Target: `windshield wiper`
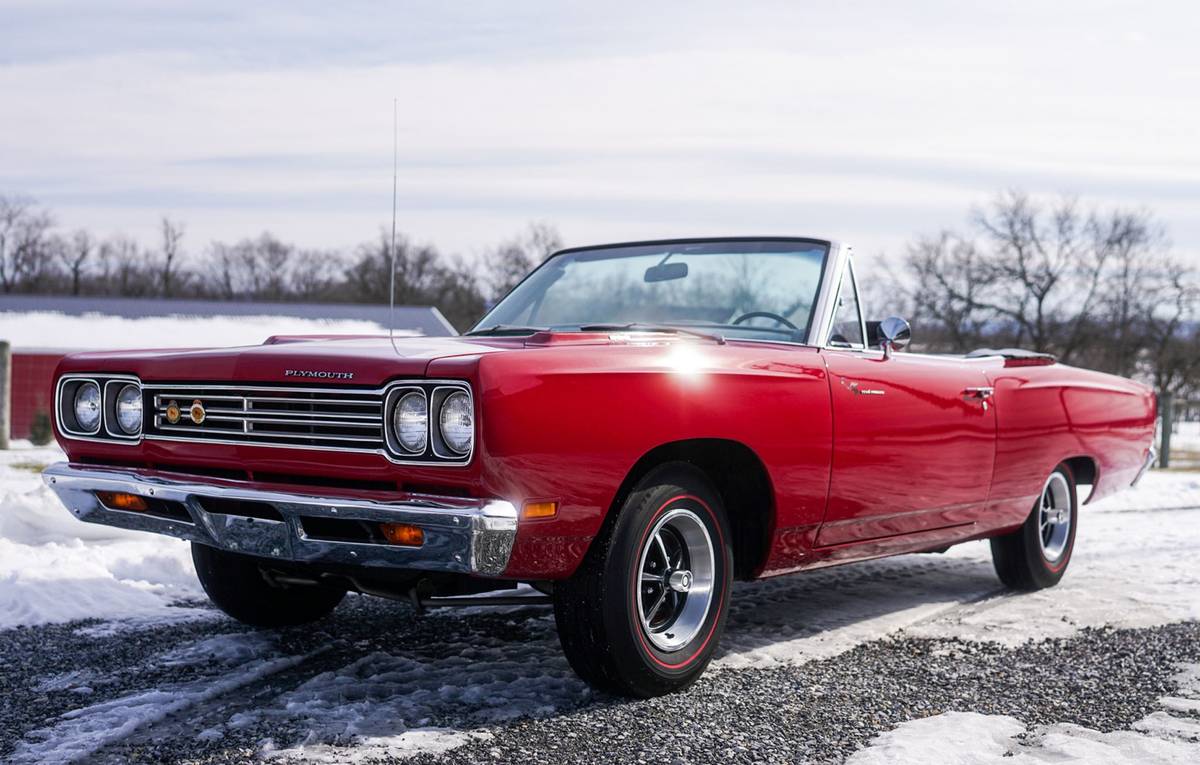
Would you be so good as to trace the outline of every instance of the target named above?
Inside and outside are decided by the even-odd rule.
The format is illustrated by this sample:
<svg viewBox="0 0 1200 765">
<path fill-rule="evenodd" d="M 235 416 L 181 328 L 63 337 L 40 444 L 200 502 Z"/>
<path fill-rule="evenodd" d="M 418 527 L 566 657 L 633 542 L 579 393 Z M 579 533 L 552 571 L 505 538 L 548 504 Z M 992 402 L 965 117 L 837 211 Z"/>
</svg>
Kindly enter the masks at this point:
<svg viewBox="0 0 1200 765">
<path fill-rule="evenodd" d="M 649 323 L 629 323 L 627 324 L 595 324 L 579 326 L 580 331 L 588 332 L 593 331 L 597 332 L 614 331 L 659 332 L 686 335 L 714 341 L 722 345 L 726 344 L 726 340 L 723 335 L 698 331 L 673 325 Z"/>
<path fill-rule="evenodd" d="M 549 327 L 539 327 L 497 324 L 492 326 L 468 332 L 464 335 L 471 336 L 498 335 L 511 335 L 531 334 L 539 332 L 548 331 Z"/>
</svg>

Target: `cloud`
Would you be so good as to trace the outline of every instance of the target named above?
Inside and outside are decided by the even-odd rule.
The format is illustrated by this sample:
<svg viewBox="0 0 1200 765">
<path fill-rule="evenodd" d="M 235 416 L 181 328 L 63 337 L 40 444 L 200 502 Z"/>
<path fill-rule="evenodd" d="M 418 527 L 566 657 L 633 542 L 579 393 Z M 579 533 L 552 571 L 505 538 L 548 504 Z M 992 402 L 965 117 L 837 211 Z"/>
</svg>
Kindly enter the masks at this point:
<svg viewBox="0 0 1200 765">
<path fill-rule="evenodd" d="M 1153 12 L 1126 2 L 976 6 L 928 1 L 913 4 L 843 3 L 811 7 L 774 1 L 737 8 L 710 1 L 680 4 L 497 3 L 207 4 L 200 9 L 146 2 L 99 10 L 90 4 L 15 4 L 0 11 L 11 38 L 0 74 L 6 121 L 0 136 L 0 190 L 33 193 L 57 210 L 62 223 L 152 236 L 156 217 L 165 212 L 187 221 L 189 246 L 254 234 L 264 228 L 313 246 L 344 246 L 371 236 L 391 212 L 391 97 L 400 99 L 400 202 L 403 227 L 418 237 L 470 253 L 536 219 L 558 222 L 571 243 L 684 233 L 828 233 L 857 241 L 862 249 L 897 251 L 913 234 L 959 224 L 969 206 L 1006 187 L 1073 193 L 1102 203 L 1153 208 L 1164 216 L 1181 251 L 1200 253 L 1200 231 L 1190 221 L 1200 186 L 1200 106 L 1185 96 L 1200 87 L 1200 69 L 1180 19 L 1197 13 L 1191 3 Z"/>
</svg>

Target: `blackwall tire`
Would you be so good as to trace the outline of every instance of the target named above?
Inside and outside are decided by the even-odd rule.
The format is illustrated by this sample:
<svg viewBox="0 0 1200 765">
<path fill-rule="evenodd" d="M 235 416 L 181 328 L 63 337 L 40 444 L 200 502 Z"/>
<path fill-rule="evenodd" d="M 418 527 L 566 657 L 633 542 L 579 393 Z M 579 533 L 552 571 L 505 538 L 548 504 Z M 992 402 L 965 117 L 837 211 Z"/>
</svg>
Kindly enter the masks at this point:
<svg viewBox="0 0 1200 765">
<path fill-rule="evenodd" d="M 554 593 L 555 617 L 562 647 L 573 669 L 588 683 L 602 690 L 621 695 L 646 698 L 681 690 L 698 679 L 711 659 L 724 630 L 729 603 L 733 569 L 731 536 L 721 499 L 703 473 L 683 463 L 673 463 L 654 470 L 640 482 L 593 545 L 574 577 L 556 585 Z"/>
<path fill-rule="evenodd" d="M 300 625 L 319 620 L 332 612 L 345 596 L 346 590 L 323 586 L 299 586 L 283 587 L 270 584 L 264 576 L 255 557 L 232 553 L 192 542 L 192 555 L 198 577 L 207 595 L 220 610 L 236 620 L 255 627 L 270 628 Z"/>
<path fill-rule="evenodd" d="M 1054 586 L 1061 580 L 1071 560 L 1078 524 L 1078 500 L 1075 482 L 1070 468 L 1064 464 L 1057 467 L 1048 478 L 1029 516 L 1021 528 L 1009 534 L 991 539 L 991 546 L 995 570 L 1001 581 L 1010 588 L 1031 591 Z"/>
</svg>

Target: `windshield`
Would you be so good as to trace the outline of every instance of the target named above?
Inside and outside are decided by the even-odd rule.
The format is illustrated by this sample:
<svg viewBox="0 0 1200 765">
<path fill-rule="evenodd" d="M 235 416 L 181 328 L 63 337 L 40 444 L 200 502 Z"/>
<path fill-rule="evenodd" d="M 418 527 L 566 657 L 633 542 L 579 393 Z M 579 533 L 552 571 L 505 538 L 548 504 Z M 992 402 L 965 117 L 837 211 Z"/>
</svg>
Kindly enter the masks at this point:
<svg viewBox="0 0 1200 765">
<path fill-rule="evenodd" d="M 470 334 L 531 332 L 537 329 L 613 329 L 627 324 L 632 329 L 649 329 L 656 325 L 701 329 L 733 337 L 803 342 L 806 338 L 829 245 L 820 242 L 779 240 L 729 240 L 704 242 L 669 242 L 568 251 L 550 258 L 490 311 Z"/>
</svg>

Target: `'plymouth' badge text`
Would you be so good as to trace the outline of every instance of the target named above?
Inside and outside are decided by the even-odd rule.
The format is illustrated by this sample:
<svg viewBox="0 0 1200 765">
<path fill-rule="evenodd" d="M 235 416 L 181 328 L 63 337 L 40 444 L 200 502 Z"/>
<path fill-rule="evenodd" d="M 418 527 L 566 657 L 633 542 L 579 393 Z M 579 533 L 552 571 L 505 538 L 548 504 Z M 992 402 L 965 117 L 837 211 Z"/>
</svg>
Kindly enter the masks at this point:
<svg viewBox="0 0 1200 765">
<path fill-rule="evenodd" d="M 354 373 L 348 372 L 312 370 L 295 370 L 289 369 L 284 372 L 284 377 L 296 377 L 318 379 L 331 379 L 348 380 L 354 378 Z"/>
</svg>

